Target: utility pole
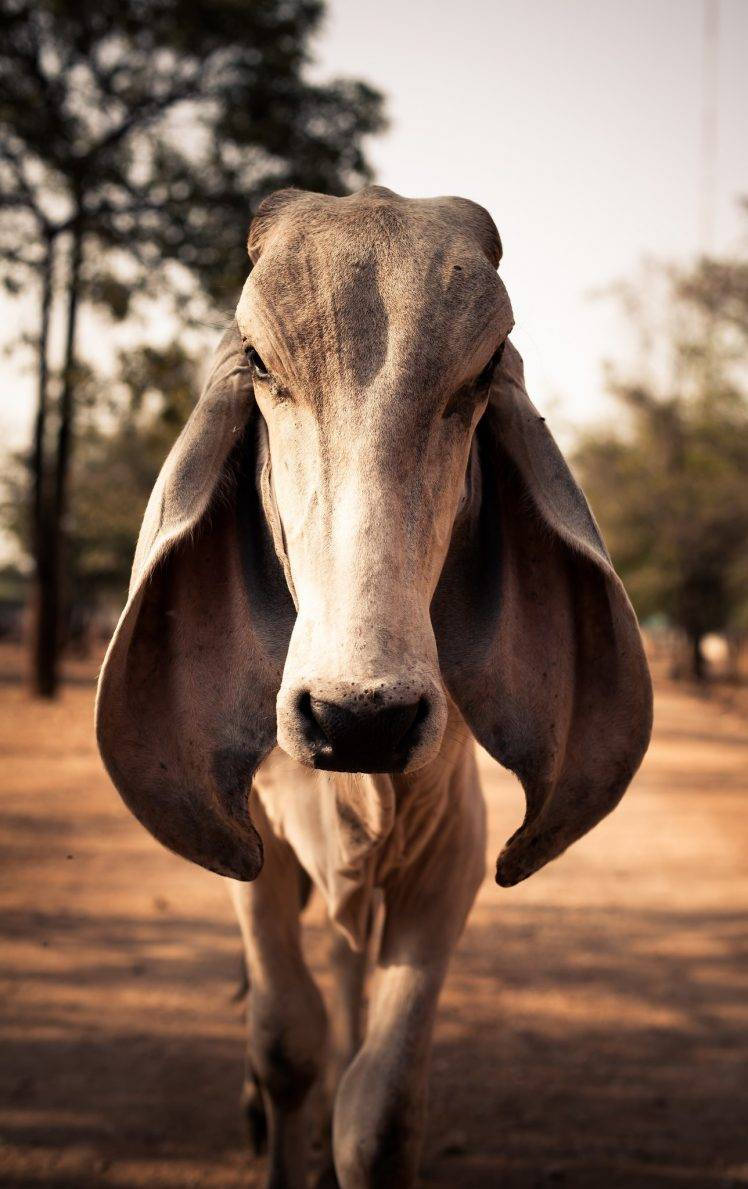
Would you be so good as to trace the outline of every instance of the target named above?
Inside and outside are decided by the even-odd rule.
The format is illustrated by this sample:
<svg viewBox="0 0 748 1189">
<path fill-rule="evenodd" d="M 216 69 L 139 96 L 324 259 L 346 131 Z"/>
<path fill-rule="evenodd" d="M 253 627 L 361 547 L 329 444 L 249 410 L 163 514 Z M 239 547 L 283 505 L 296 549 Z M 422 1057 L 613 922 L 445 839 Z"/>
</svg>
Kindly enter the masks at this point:
<svg viewBox="0 0 748 1189">
<path fill-rule="evenodd" d="M 714 250 L 718 143 L 719 49 L 720 15 L 720 0 L 703 0 L 702 94 L 701 165 L 699 231 L 699 249 L 702 254 L 708 255 Z"/>
</svg>

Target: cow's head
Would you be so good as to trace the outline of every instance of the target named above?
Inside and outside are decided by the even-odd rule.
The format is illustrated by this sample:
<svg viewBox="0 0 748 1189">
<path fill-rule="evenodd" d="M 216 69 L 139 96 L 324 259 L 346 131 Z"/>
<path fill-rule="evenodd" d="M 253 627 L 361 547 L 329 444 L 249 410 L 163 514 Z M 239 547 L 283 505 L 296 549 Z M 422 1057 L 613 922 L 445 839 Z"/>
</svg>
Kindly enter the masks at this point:
<svg viewBox="0 0 748 1189">
<path fill-rule="evenodd" d="M 636 622 L 582 495 L 524 390 L 521 361 L 508 341 L 513 311 L 499 275 L 500 239 L 488 212 L 464 199 L 407 200 L 375 186 L 346 199 L 283 190 L 263 203 L 249 231 L 253 267 L 202 399 L 164 468 L 141 533 L 130 599 L 103 670 L 98 717 L 101 749 L 115 781 L 136 815 L 167 845 L 210 868 L 248 878 L 262 860 L 245 808 L 253 771 L 275 742 L 305 765 L 347 771 L 408 771 L 433 760 L 441 747 L 450 696 L 482 744 L 520 776 L 527 794 L 527 817 L 500 860 L 500 882 L 516 882 L 563 850 L 616 804 L 644 753 L 650 725 L 650 688 Z"/>
<path fill-rule="evenodd" d="M 254 393 L 268 433 L 272 498 L 279 525 L 280 547 L 297 610 L 278 700 L 278 742 L 290 755 L 313 766 L 350 771 L 400 771 L 421 765 L 438 751 L 448 712 L 430 611 L 460 505 L 466 504 L 470 445 L 489 396 L 493 373 L 513 321 L 508 295 L 497 273 L 501 244 L 492 220 L 482 208 L 459 198 L 410 202 L 377 187 L 343 200 L 285 190 L 262 205 L 252 227 L 249 248 L 254 264 L 237 310 L 237 322 L 252 370 Z"/>
</svg>

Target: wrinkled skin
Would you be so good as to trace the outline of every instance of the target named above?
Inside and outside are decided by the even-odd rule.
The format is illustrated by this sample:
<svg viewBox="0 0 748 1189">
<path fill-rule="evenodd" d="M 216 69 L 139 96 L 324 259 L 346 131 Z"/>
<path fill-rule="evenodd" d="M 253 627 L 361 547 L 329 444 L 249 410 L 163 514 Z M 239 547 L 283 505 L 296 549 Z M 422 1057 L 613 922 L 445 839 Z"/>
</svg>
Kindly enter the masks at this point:
<svg viewBox="0 0 748 1189">
<path fill-rule="evenodd" d="M 448 715 L 429 610 L 465 489 L 467 461 L 474 430 L 488 399 L 493 362 L 512 325 L 511 305 L 495 267 L 498 243 L 489 218 L 475 205 L 456 198 L 408 203 L 375 188 L 345 201 L 289 194 L 274 205 L 273 231 L 263 237 L 261 219 L 250 248 L 257 257 L 236 312 L 243 341 L 253 349 L 255 395 L 268 430 L 274 499 L 280 524 L 279 547 L 298 611 L 277 702 L 278 744 L 303 763 L 346 770 L 408 771 L 423 765 L 438 752 Z M 370 728 L 356 731 L 354 755 L 348 755 L 346 730 L 324 733 L 299 710 L 304 698 L 370 717 Z M 399 739 L 399 707 L 415 707 L 416 721 Z M 443 235 L 445 215 L 457 225 L 449 239 Z"/>
</svg>

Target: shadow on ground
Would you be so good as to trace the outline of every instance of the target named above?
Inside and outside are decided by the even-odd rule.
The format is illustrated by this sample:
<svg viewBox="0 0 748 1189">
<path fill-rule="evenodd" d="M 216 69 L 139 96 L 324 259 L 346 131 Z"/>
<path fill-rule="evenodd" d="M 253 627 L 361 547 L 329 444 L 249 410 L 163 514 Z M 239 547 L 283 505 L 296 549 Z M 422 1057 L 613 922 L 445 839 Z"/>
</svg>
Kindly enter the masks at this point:
<svg viewBox="0 0 748 1189">
<path fill-rule="evenodd" d="M 738 914 L 619 913 L 546 908 L 527 913 L 503 912 L 500 926 L 475 924 L 467 933 L 446 992 L 432 1064 L 430 1119 L 423 1172 L 424 1185 L 486 1187 L 566 1184 L 576 1186 L 738 1185 L 745 1182 L 746 1071 L 741 1059 L 743 994 L 736 972 L 747 957 L 744 922 Z M 170 1184 L 215 1184 L 252 1184 L 255 1179 L 236 1106 L 243 1069 L 240 1008 L 230 1001 L 237 968 L 234 924 L 174 915 L 163 907 L 151 921 L 70 913 L 7 914 L 3 921 L 3 940 L 23 939 L 28 957 L 10 972 L 11 1000 L 20 1006 L 24 1027 L 3 1040 L 3 1141 L 22 1165 L 5 1185 Z M 175 988 L 198 987 L 207 1013 L 173 1001 Z M 39 958 L 37 946 L 64 959 L 49 970 Z M 47 1166 L 22 1172 L 25 1152 Z M 80 987 L 97 1011 L 80 1011 Z M 321 949 L 320 928 L 312 925 L 312 950 Z M 688 940 L 708 937 L 708 952 Z M 536 955 L 528 978 L 528 951 Z"/>
<path fill-rule="evenodd" d="M 432 1065 L 422 1183 L 430 1189 L 515 1189 L 560 1185 L 583 1189 L 723 1188 L 748 1184 L 746 1025 L 745 835 L 745 765 L 748 749 L 739 721 L 720 721 L 675 699 L 630 807 L 546 873 L 508 895 L 487 882 L 456 957 L 442 1001 Z M 71 689 L 62 707 L 29 713 L 20 690 L 0 690 L 7 714 L 0 753 L 0 965 L 3 1005 L 0 1027 L 0 1183 L 4 1186 L 258 1187 L 263 1168 L 249 1157 L 237 1104 L 243 1072 L 242 1007 L 232 1001 L 238 974 L 238 936 L 222 882 L 162 852 L 124 812 L 101 773 L 90 737 L 90 691 Z M 493 853 L 515 823 L 504 778 L 487 777 Z M 324 985 L 326 940 L 319 906 L 313 901 L 308 920 L 310 960 Z M 685 757 L 678 749 L 679 729 L 699 751 Z M 687 733 L 695 719 L 707 745 Z"/>
</svg>

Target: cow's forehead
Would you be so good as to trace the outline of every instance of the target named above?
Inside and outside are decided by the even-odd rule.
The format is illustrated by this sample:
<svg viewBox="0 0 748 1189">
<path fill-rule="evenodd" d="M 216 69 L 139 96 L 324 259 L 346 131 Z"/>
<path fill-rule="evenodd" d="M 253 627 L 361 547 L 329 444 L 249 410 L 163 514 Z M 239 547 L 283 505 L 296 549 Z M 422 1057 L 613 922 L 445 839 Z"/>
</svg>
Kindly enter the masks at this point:
<svg viewBox="0 0 748 1189">
<path fill-rule="evenodd" d="M 511 307 L 503 285 L 469 222 L 463 223 L 460 211 L 424 200 L 409 200 L 376 189 L 342 200 L 305 195 L 278 216 L 250 276 L 237 313 L 242 331 L 261 340 L 283 362 L 283 356 L 293 355 L 296 369 L 308 370 L 303 361 L 326 371 L 331 364 L 344 378 L 365 381 L 386 357 L 429 372 L 439 368 L 450 353 L 480 351 L 485 341 L 507 332 L 511 324 Z"/>
<path fill-rule="evenodd" d="M 342 198 L 291 190 L 277 192 L 262 203 L 250 227 L 249 248 L 253 260 L 257 261 L 273 240 L 287 240 L 299 231 L 322 235 L 329 229 L 339 240 L 347 236 L 351 240 L 374 229 L 383 241 L 407 231 L 416 236 L 442 236 L 447 231 L 472 236 L 495 268 L 501 256 L 501 244 L 495 224 L 487 211 L 472 201 L 453 197 L 420 199 L 405 198 L 383 187 L 371 186 L 359 192 Z"/>
<path fill-rule="evenodd" d="M 322 284 L 364 287 L 372 273 L 395 294 L 421 280 L 420 289 L 449 286 L 452 271 L 465 272 L 464 280 L 486 288 L 495 273 L 480 236 L 476 235 L 475 222 L 445 200 L 406 199 L 376 186 L 342 200 L 319 195 L 304 195 L 282 208 L 269 224 L 252 283 L 261 289 L 281 289 L 288 274 L 304 289 Z M 490 216 L 482 212 L 492 229 Z"/>
</svg>

